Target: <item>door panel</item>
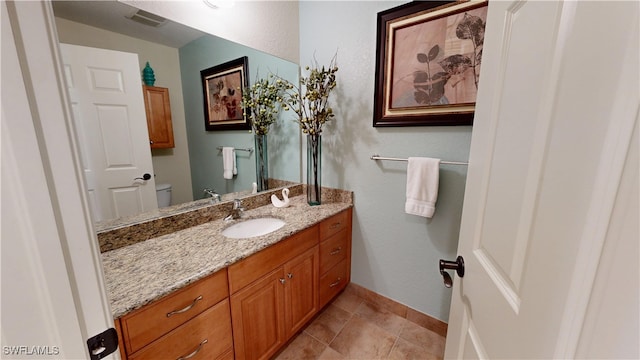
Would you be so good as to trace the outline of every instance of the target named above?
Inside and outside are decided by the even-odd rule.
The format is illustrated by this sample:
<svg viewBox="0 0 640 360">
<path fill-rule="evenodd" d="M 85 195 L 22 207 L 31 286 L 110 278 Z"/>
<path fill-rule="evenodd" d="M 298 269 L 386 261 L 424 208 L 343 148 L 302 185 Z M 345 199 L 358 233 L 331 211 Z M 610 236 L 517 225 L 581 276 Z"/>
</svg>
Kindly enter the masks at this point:
<svg viewBox="0 0 640 360">
<path fill-rule="evenodd" d="M 234 337 L 234 345 L 236 357 L 242 359 L 268 359 L 284 342 L 285 337 L 283 291 L 284 285 L 280 282 L 284 277 L 282 268 L 276 270 L 231 296 L 231 308 Z"/>
<path fill-rule="evenodd" d="M 599 257 L 606 232 L 612 212 L 613 204 L 639 105 L 638 75 L 638 2 L 584 2 L 490 1 L 483 54 L 483 65 L 477 102 L 458 252 L 465 258 L 465 276 L 455 279 L 445 358 L 574 358 Z M 607 331 L 618 331 L 617 324 Z"/>
<path fill-rule="evenodd" d="M 90 204 L 95 221 L 106 220 L 156 209 L 157 205 L 154 179 L 145 180 L 136 179 L 146 173 L 153 174 L 149 141 L 138 63 L 137 55 L 128 53 L 66 44 L 60 44 L 65 64 L 65 73 L 82 153 L 82 162 L 88 187 Z"/>
<path fill-rule="evenodd" d="M 297 331 L 316 313 L 318 306 L 318 247 L 316 246 L 303 254 L 285 264 L 285 272 L 287 284 L 285 287 L 285 307 L 289 310 L 287 314 L 287 337 L 294 334 Z"/>
<path fill-rule="evenodd" d="M 505 10 L 505 24 L 500 45 L 503 52 L 496 74 L 500 82 L 493 100 L 496 104 L 490 117 L 492 121 L 489 131 L 493 137 L 491 153 L 487 154 L 489 160 L 485 169 L 484 199 L 483 209 L 478 220 L 481 231 L 475 241 L 475 253 L 480 263 L 490 275 L 495 285 L 510 303 L 514 311 L 518 311 L 520 301 L 518 292 L 523 262 L 526 257 L 527 239 L 531 209 L 534 204 L 536 179 L 540 172 L 539 163 L 545 150 L 539 145 L 546 143 L 545 121 L 539 118 L 547 89 L 544 80 L 548 75 L 550 59 L 538 57 L 530 54 L 549 54 L 554 42 L 553 34 L 557 31 L 559 5 L 522 2 Z M 537 28 L 534 34 L 526 30 L 531 28 Z"/>
</svg>

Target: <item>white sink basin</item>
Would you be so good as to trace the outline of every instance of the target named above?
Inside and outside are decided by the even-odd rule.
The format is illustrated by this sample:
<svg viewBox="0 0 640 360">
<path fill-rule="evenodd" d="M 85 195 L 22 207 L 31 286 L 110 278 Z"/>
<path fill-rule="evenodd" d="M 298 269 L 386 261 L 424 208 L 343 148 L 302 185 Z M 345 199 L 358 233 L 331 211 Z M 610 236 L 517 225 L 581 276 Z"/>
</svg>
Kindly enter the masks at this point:
<svg viewBox="0 0 640 360">
<path fill-rule="evenodd" d="M 283 220 L 275 218 L 256 218 L 242 221 L 230 226 L 222 231 L 223 235 L 230 238 L 249 238 L 268 234 L 281 228 L 285 223 Z"/>
</svg>

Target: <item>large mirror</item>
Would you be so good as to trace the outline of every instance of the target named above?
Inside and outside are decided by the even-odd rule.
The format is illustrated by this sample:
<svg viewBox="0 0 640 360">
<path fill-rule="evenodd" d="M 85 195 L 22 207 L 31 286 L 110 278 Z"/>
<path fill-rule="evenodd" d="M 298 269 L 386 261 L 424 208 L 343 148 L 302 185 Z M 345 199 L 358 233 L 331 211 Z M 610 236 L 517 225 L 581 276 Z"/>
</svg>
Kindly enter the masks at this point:
<svg viewBox="0 0 640 360">
<path fill-rule="evenodd" d="M 205 131 L 203 99 L 200 71 L 244 56 L 248 58 L 249 83 L 272 72 L 292 82 L 297 82 L 299 73 L 298 65 L 268 54 L 212 35 L 206 34 L 171 21 L 160 19 L 161 24 L 154 26 L 144 24 L 150 18 L 155 21 L 153 14 L 141 13 L 148 18 L 138 22 L 130 19 L 139 9 L 116 1 L 54 1 L 53 5 L 59 41 L 63 43 L 134 53 L 138 55 L 140 71 L 149 62 L 156 79 L 155 86 L 169 88 L 175 147 L 167 149 L 152 149 L 153 170 L 156 184 L 172 184 L 172 206 L 205 198 L 204 188 L 213 189 L 219 194 L 248 192 L 256 180 L 255 151 L 236 151 L 237 175 L 231 180 L 224 180 L 221 147 L 228 146 L 243 149 L 254 149 L 254 135 L 249 131 Z M 300 135 L 296 124 L 283 114 L 282 119 L 273 126 L 269 136 L 269 178 L 294 182 L 300 182 Z"/>
</svg>

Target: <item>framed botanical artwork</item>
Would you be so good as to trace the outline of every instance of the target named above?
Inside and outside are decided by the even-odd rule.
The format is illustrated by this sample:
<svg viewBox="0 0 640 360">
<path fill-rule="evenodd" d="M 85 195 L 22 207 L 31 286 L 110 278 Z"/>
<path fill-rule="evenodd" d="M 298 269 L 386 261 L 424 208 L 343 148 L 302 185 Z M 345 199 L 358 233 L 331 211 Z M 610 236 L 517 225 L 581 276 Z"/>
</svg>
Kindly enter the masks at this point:
<svg viewBox="0 0 640 360">
<path fill-rule="evenodd" d="M 472 125 L 480 72 L 487 11 L 487 0 L 470 0 L 466 1 L 418 1 L 409 3 L 378 13 L 377 22 L 377 49 L 373 127 L 447 125 Z"/>
<path fill-rule="evenodd" d="M 207 131 L 220 130 L 247 130 L 251 129 L 251 125 L 244 115 L 241 105 L 243 88 L 248 87 L 248 58 L 245 56 L 201 71 L 204 105 L 204 113 L 205 127 Z"/>
</svg>

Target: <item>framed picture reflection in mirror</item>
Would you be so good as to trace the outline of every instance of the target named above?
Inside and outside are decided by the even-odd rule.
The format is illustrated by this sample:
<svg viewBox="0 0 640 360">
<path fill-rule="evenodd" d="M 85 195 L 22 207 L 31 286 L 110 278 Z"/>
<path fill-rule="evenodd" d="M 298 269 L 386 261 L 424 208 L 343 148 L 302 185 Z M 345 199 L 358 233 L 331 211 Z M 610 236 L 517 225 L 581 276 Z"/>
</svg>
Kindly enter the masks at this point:
<svg viewBox="0 0 640 360">
<path fill-rule="evenodd" d="M 248 58 L 245 56 L 201 71 L 202 84 L 203 88 L 204 110 L 205 127 L 207 131 L 224 130 L 247 130 L 251 129 L 251 125 L 245 117 L 241 105 L 243 88 L 248 87 Z"/>
</svg>

